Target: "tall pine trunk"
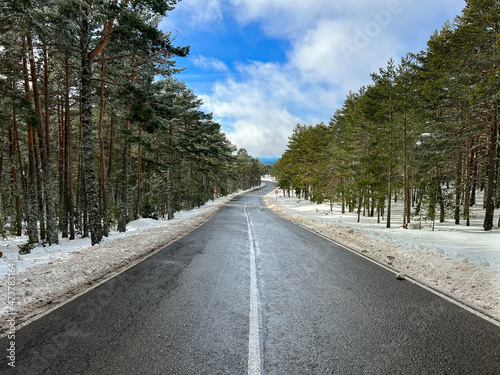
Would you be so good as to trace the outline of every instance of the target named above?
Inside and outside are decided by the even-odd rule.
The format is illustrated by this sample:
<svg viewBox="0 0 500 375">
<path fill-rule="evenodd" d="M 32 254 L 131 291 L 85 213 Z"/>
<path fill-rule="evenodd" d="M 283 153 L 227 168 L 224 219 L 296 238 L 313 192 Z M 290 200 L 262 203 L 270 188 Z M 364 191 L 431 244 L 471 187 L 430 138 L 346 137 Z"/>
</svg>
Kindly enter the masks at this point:
<svg viewBox="0 0 500 375">
<path fill-rule="evenodd" d="M 28 34 L 26 38 L 27 42 L 27 48 L 31 77 L 34 104 L 37 121 L 38 149 L 35 148 L 36 184 L 37 182 L 38 200 L 38 214 L 40 237 L 43 240 L 47 239 L 46 222 L 47 208 L 44 203 L 47 199 L 45 191 L 46 189 L 46 175 L 45 177 L 47 159 L 46 154 L 43 117 L 41 105 L 41 100 L 38 82 L 38 78 L 35 64 L 34 53 L 31 36 Z"/>
<path fill-rule="evenodd" d="M 92 96 L 91 89 L 91 80 L 92 76 L 91 69 L 91 59 L 89 49 L 90 32 L 88 20 L 83 18 L 81 27 L 80 46 L 81 70 L 81 91 L 80 95 L 81 101 L 82 146 L 84 170 L 85 196 L 92 245 L 98 244 L 102 238 L 102 227 L 101 218 L 99 210 L 99 203 L 97 177 L 94 162 L 94 124 L 92 118 L 92 105 L 91 100 Z"/>
<path fill-rule="evenodd" d="M 69 71 L 69 63 L 68 58 L 65 58 L 65 71 L 66 75 L 65 88 L 65 115 L 64 146 L 64 210 L 66 211 L 65 215 L 68 219 L 69 231 L 69 239 L 72 240 L 75 238 L 74 208 L 73 199 L 73 187 L 72 178 L 73 174 L 72 163 L 72 141 L 70 108 Z"/>
<path fill-rule="evenodd" d="M 407 127 L 408 129 L 407 112 L 406 100 L 405 98 L 404 106 L 403 129 L 403 192 L 404 210 L 404 214 L 403 225 L 408 225 L 411 220 L 411 198 L 409 182 L 408 163 L 407 137 Z"/>
<path fill-rule="evenodd" d="M 493 224 L 495 205 L 495 191 L 497 183 L 496 178 L 496 170 L 497 162 L 496 162 L 498 142 L 498 101 L 494 100 L 491 105 L 491 112 L 492 114 L 490 126 L 490 137 L 488 153 L 488 157 L 487 182 L 484 200 L 485 200 L 485 217 L 483 227 L 485 231 L 489 231 L 493 228 Z"/>
<path fill-rule="evenodd" d="M 391 220 L 392 198 L 392 166 L 393 144 L 393 132 L 392 134 L 393 126 L 393 109 L 391 103 L 390 113 L 389 132 L 390 140 L 389 144 L 388 177 L 388 183 L 387 194 L 388 202 L 387 209 L 386 224 L 386 228 L 391 228 Z M 392 94 L 390 98 L 392 104 Z"/>
<path fill-rule="evenodd" d="M 99 127 L 99 135 L 100 155 L 99 172 L 99 176 L 100 196 L 102 201 L 102 205 L 101 209 L 103 220 L 103 235 L 107 237 L 109 233 L 108 223 L 107 204 L 106 179 L 104 157 L 104 149 L 103 128 L 104 106 L 104 62 L 102 62 L 101 69 L 101 75 L 100 100 Z"/>
<path fill-rule="evenodd" d="M 38 129 L 39 146 L 41 163 L 42 174 L 43 194 L 45 206 L 47 229 L 47 233 L 46 237 L 49 244 L 58 244 L 58 232 L 55 208 L 52 192 L 52 183 L 51 176 L 49 146 L 47 143 L 48 137 L 47 130 L 48 132 L 48 116 L 43 117 L 41 98 L 38 82 L 38 76 L 35 63 L 33 46 L 31 36 L 27 35 L 27 40 L 32 83 L 35 108 L 37 116 L 40 121 Z M 45 70 L 45 94 L 46 108 L 48 108 L 48 58 L 44 47 L 43 55 Z"/>
<path fill-rule="evenodd" d="M 470 200 L 471 178 L 471 157 L 468 153 L 472 154 L 471 147 L 472 142 L 468 141 L 466 144 L 465 172 L 464 181 L 465 179 L 464 196 L 464 217 L 466 221 L 466 226 L 470 226 Z"/>
<path fill-rule="evenodd" d="M 16 232 L 17 236 L 22 236 L 22 221 L 20 207 L 20 200 L 19 195 L 18 180 L 15 165 L 15 157 L 18 151 L 17 146 L 17 131 L 16 108 L 13 103 L 12 113 L 13 111 L 13 120 L 12 124 L 8 129 L 10 149 L 11 176 L 12 188 L 15 201 L 15 208 L 16 212 L 15 223 Z"/>
<path fill-rule="evenodd" d="M 139 210 L 141 197 L 142 181 L 142 165 L 141 144 L 139 139 L 139 141 L 137 156 L 137 186 L 136 199 L 134 209 L 134 214 L 133 212 L 134 219 L 138 219 L 139 217 Z M 140 126 L 139 129 L 139 138 L 140 140 L 142 133 L 142 126 Z"/>
<path fill-rule="evenodd" d="M 32 70 L 34 74 L 32 76 L 34 93 L 36 86 L 37 95 L 35 95 L 35 101 L 39 115 L 43 122 L 39 129 L 39 135 L 43 176 L 42 180 L 44 185 L 46 218 L 47 222 L 47 240 L 49 244 L 59 244 L 58 235 L 57 216 L 56 212 L 52 186 L 52 172 L 50 166 L 50 143 L 49 120 L 49 92 L 48 88 L 49 84 L 48 71 L 48 56 L 47 47 L 44 42 L 43 50 L 44 72 L 44 98 L 45 116 L 42 118 L 42 105 L 38 85 L 38 81 L 36 73 L 36 66 L 33 64 Z M 29 51 L 33 52 L 32 47 Z"/>
<path fill-rule="evenodd" d="M 59 203 L 60 201 L 59 210 L 59 229 L 63 238 L 68 238 L 67 221 L 67 217 L 65 214 L 66 212 L 64 208 L 64 164 L 65 160 L 64 153 L 65 132 L 64 107 L 64 103 L 63 98 L 59 96 L 57 106 L 58 130 L 59 161 L 58 166 L 58 171 Z"/>
<path fill-rule="evenodd" d="M 118 232 L 125 232 L 128 221 L 128 171 L 129 167 L 130 145 L 130 136 L 131 122 L 127 119 L 125 122 L 125 137 L 123 153 L 122 166 L 122 178 L 120 210 L 120 214 L 118 226 Z M 131 81 L 132 87 L 135 83 L 135 72 L 136 71 L 132 70 Z"/>
<path fill-rule="evenodd" d="M 455 208 L 454 217 L 456 225 L 460 224 L 460 219 L 462 191 L 462 153 L 460 149 L 457 156 L 456 172 L 456 176 L 455 197 Z"/>
<path fill-rule="evenodd" d="M 174 147 L 173 129 L 173 125 L 171 123 L 169 129 L 169 134 L 170 138 L 169 139 L 170 146 L 167 152 L 167 168 L 166 172 L 167 192 L 167 219 L 170 220 L 174 218 L 174 195 L 173 172 L 173 155 L 172 155 Z"/>
<path fill-rule="evenodd" d="M 125 129 L 126 131 L 124 144 L 122 162 L 121 190 L 120 209 L 120 214 L 118 226 L 118 232 L 125 232 L 128 221 L 128 179 L 130 139 L 128 132 L 130 131 L 130 121 L 126 119 L 125 124 Z"/>
<path fill-rule="evenodd" d="M 167 168 L 166 172 L 167 186 L 167 219 L 170 220 L 174 218 L 174 198 L 173 175 L 173 171 L 171 158 L 170 154 L 167 158 Z"/>
<path fill-rule="evenodd" d="M 27 229 L 29 241 L 35 243 L 39 242 L 38 221 L 38 215 L 36 182 L 36 169 L 35 152 L 34 137 L 33 124 L 29 122 L 27 131 L 28 143 L 28 173 L 26 214 L 27 218 Z M 27 58 L 23 55 L 23 69 L 24 81 L 25 97 L 27 102 L 30 103 L 30 93 L 29 78 L 27 62 Z M 25 39 L 23 39 L 23 50 L 26 51 L 26 46 Z"/>
</svg>

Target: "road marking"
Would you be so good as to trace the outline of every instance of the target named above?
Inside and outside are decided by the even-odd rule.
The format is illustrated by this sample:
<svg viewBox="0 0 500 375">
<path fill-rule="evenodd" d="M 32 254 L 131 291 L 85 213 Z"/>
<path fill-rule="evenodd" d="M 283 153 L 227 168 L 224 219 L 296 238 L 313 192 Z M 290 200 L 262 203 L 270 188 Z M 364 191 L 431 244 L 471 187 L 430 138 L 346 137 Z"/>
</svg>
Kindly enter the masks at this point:
<svg viewBox="0 0 500 375">
<path fill-rule="evenodd" d="M 248 237 L 250 254 L 250 301 L 249 324 L 249 342 L 248 365 L 248 375 L 261 375 L 262 363 L 261 357 L 262 353 L 261 348 L 261 333 L 262 321 L 260 307 L 260 299 L 257 281 L 256 252 L 256 247 L 254 242 L 250 220 L 245 203 L 244 212 L 246 216 Z"/>
</svg>

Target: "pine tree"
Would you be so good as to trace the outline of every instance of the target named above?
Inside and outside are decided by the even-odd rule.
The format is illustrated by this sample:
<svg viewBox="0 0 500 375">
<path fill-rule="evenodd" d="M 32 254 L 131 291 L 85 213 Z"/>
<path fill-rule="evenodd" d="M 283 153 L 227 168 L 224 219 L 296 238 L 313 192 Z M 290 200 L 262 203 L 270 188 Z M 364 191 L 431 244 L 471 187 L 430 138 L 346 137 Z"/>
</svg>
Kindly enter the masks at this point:
<svg viewBox="0 0 500 375">
<path fill-rule="evenodd" d="M 392 197 L 394 186 L 394 171 L 396 163 L 396 154 L 395 149 L 398 145 L 396 123 L 395 119 L 396 105 L 395 79 L 396 75 L 394 61 L 391 59 L 388 63 L 387 69 L 380 69 L 380 74 L 373 73 L 372 75 L 375 85 L 372 90 L 367 91 L 366 97 L 374 101 L 370 106 L 372 113 L 368 115 L 374 119 L 372 120 L 382 128 L 376 133 L 384 136 L 376 143 L 381 143 L 385 145 L 385 149 L 387 170 L 386 174 L 387 188 L 387 204 L 386 225 L 387 229 L 391 227 L 391 215 Z"/>
<path fill-rule="evenodd" d="M 500 31 L 500 8 L 497 0 L 468 0 L 462 15 L 459 19 L 459 26 L 457 30 L 457 37 L 460 43 L 458 47 L 464 57 L 463 66 L 473 78 L 474 87 L 471 94 L 474 104 L 485 111 L 484 120 L 487 125 L 484 130 L 487 135 L 487 169 L 485 198 L 485 217 L 483 226 L 486 231 L 493 229 L 493 222 L 495 206 L 495 192 L 498 187 L 499 125 L 499 105 L 498 94 L 500 90 L 500 81 L 498 77 L 498 70 L 500 66 L 500 50 L 498 42 Z"/>
</svg>

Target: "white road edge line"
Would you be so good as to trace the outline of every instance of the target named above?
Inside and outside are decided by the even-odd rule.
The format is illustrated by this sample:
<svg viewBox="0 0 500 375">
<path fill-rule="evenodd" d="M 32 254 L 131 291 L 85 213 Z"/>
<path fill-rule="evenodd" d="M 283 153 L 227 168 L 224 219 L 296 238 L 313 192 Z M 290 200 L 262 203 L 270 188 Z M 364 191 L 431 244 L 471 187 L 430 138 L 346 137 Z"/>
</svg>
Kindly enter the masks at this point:
<svg viewBox="0 0 500 375">
<path fill-rule="evenodd" d="M 246 216 L 248 237 L 250 253 L 250 301 L 249 324 L 249 341 L 248 364 L 248 375 L 260 375 L 262 366 L 261 359 L 261 333 L 260 326 L 261 319 L 259 306 L 260 302 L 257 281 L 256 254 L 251 226 L 249 217 L 245 203 L 244 212 Z"/>
</svg>

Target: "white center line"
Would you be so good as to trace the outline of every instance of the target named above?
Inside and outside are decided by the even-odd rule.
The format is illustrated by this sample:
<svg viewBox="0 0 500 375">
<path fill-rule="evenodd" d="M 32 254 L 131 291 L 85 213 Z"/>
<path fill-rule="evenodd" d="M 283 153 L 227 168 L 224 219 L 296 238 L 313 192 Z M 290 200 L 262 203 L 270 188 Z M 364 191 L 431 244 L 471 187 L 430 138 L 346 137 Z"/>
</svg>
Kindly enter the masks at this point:
<svg viewBox="0 0 500 375">
<path fill-rule="evenodd" d="M 253 237 L 251 225 L 248 213 L 245 204 L 244 211 L 246 216 L 248 237 L 250 253 L 250 301 L 249 324 L 249 343 L 248 366 L 248 375 L 260 375 L 262 366 L 261 357 L 261 328 L 260 301 L 257 280 L 256 255 L 256 250 Z"/>
</svg>

